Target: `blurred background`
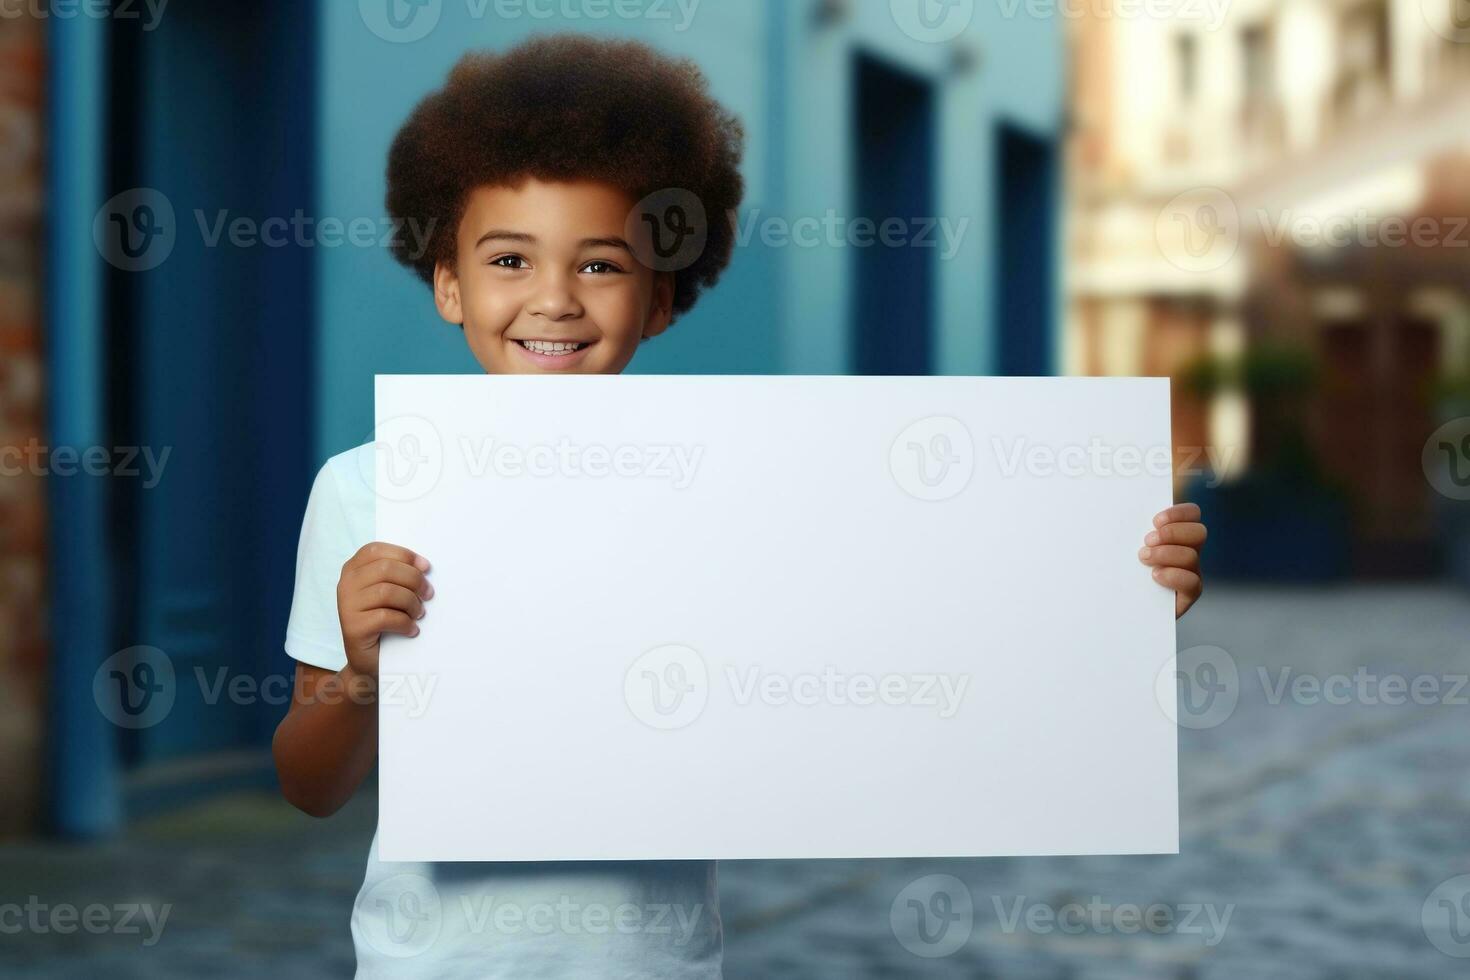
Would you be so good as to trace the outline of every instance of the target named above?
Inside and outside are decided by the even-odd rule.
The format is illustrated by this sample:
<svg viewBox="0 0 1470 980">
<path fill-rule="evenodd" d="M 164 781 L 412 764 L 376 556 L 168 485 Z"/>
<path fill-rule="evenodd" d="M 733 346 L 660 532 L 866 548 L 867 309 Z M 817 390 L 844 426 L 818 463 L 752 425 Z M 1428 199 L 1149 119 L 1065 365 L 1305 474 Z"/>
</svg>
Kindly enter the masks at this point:
<svg viewBox="0 0 1470 980">
<path fill-rule="evenodd" d="M 382 170 L 392 133 L 461 53 L 559 29 L 630 36 L 696 60 L 748 130 L 737 254 L 721 285 L 634 364 L 645 373 L 1168 375 L 1173 381 L 1178 496 L 1201 502 L 1211 529 L 1205 598 L 1179 625 L 1180 857 L 721 863 L 729 976 L 936 975 L 1056 978 L 1441 977 L 1462 973 L 1470 953 L 1470 598 L 1470 9 L 1463 0 L 384 0 L 245 5 L 186 0 L 19 0 L 0 4 L 0 973 L 31 976 L 323 976 L 352 972 L 349 920 L 376 814 L 373 786 L 329 822 L 297 814 L 276 795 L 268 741 L 289 696 L 290 663 L 281 648 L 302 511 L 313 472 L 327 457 L 370 439 L 373 373 L 475 371 L 457 331 L 438 320 L 426 290 L 389 258 Z"/>
</svg>

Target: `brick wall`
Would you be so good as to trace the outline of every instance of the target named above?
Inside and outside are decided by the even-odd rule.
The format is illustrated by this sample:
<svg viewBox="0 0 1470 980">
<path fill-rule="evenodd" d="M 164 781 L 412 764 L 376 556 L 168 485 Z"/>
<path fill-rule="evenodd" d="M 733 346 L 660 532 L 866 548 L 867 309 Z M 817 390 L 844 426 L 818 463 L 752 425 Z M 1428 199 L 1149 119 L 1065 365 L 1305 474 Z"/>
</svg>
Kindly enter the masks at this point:
<svg viewBox="0 0 1470 980">
<path fill-rule="evenodd" d="M 0 18 L 0 454 L 0 636 L 0 819 L 0 839 L 34 829 L 39 811 L 46 647 L 45 562 L 45 493 L 42 478 L 28 473 L 9 447 L 23 448 L 32 439 L 43 442 L 42 345 L 40 267 L 44 45 L 44 21 L 25 14 Z"/>
</svg>

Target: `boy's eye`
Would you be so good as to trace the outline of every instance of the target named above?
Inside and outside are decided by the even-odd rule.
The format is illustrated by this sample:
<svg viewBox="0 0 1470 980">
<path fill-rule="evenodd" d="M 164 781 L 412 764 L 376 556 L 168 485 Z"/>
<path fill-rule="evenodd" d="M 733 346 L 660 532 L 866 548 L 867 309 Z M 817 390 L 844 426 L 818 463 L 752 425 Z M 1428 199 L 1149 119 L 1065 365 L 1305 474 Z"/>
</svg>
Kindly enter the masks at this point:
<svg viewBox="0 0 1470 980">
<path fill-rule="evenodd" d="M 583 266 L 582 271 L 594 274 L 610 274 L 621 273 L 623 270 L 612 262 L 604 260 L 594 260 L 587 263 Z"/>
<path fill-rule="evenodd" d="M 523 257 L 513 254 L 507 254 L 492 259 L 489 264 L 510 269 L 522 269 L 528 267 Z"/>
</svg>

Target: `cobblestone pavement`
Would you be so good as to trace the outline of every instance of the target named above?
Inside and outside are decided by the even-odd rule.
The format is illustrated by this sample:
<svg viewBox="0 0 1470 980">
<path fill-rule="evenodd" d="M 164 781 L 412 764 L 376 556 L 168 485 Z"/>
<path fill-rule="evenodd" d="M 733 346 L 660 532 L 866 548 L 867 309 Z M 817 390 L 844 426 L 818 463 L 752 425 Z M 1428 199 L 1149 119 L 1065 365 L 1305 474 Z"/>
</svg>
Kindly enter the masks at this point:
<svg viewBox="0 0 1470 980">
<path fill-rule="evenodd" d="M 1470 956 L 1470 883 L 1439 884 L 1470 871 L 1470 690 L 1457 689 L 1470 667 L 1470 599 L 1451 589 L 1419 587 L 1320 590 L 1216 590 L 1180 626 L 1180 650 L 1211 644 L 1228 652 L 1239 684 L 1220 681 L 1234 712 L 1215 707 L 1180 732 L 1182 847 L 1178 857 L 755 862 L 725 862 L 720 867 L 727 975 L 737 977 L 918 975 L 1086 980 L 1333 978 L 1415 980 L 1465 974 Z M 244 794 L 149 821 L 118 840 L 96 845 L 23 844 L 0 849 L 0 903 L 144 903 L 173 906 L 157 943 L 143 922 L 137 934 L 12 930 L 0 916 L 0 974 L 53 977 L 314 977 L 351 975 L 353 960 L 346 923 L 375 816 L 370 793 L 329 821 L 311 821 L 267 794 Z M 1196 670 L 1192 653 L 1180 665 Z"/>
</svg>

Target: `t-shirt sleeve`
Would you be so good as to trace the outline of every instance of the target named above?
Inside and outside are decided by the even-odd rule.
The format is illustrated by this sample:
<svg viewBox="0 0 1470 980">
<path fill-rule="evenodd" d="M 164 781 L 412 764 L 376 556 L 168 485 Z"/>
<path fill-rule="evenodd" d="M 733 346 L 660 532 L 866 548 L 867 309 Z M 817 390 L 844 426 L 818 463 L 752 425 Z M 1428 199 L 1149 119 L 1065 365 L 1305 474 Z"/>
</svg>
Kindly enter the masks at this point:
<svg viewBox="0 0 1470 980">
<path fill-rule="evenodd" d="M 310 493 L 299 539 L 293 595 L 285 641 L 285 651 L 297 661 L 334 671 L 340 670 L 347 662 L 337 613 L 336 590 L 343 565 L 363 543 L 355 540 L 336 475 L 329 461 L 317 474 Z"/>
</svg>

